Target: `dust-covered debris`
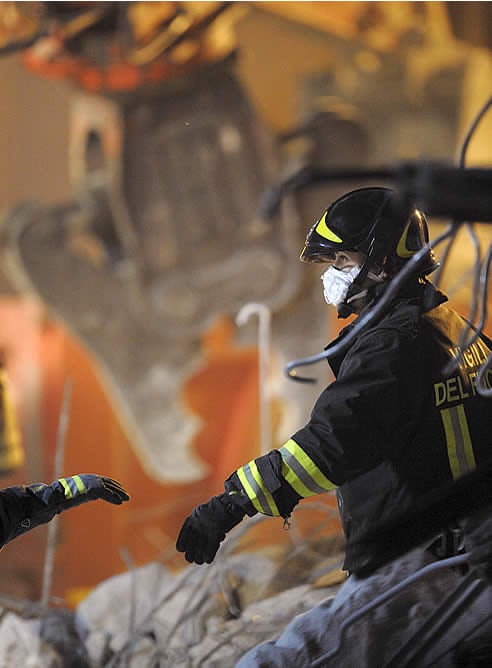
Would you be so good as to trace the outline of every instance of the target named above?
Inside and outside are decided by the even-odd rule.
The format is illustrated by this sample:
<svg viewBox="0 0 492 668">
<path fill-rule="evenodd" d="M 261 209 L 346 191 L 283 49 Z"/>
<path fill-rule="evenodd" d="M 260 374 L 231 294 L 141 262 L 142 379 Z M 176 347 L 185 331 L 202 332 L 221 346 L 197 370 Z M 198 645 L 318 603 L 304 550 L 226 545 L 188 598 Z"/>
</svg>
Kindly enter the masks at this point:
<svg viewBox="0 0 492 668">
<path fill-rule="evenodd" d="M 266 639 L 278 636 L 292 617 L 310 608 L 321 600 L 335 594 L 345 576 L 340 569 L 343 557 L 340 536 L 319 536 L 319 529 L 306 535 L 292 530 L 282 541 L 253 549 L 255 542 L 254 527 L 265 519 L 259 517 L 230 533 L 212 565 L 191 565 L 176 573 L 156 561 L 104 580 L 80 603 L 75 611 L 46 609 L 27 605 L 25 612 L 6 612 L 0 628 L 6 635 L 0 635 L 0 668 L 15 665 L 49 668 L 188 668 L 203 666 L 213 668 L 230 668 L 250 648 Z M 243 538 L 250 539 L 245 550 L 240 544 Z"/>
</svg>

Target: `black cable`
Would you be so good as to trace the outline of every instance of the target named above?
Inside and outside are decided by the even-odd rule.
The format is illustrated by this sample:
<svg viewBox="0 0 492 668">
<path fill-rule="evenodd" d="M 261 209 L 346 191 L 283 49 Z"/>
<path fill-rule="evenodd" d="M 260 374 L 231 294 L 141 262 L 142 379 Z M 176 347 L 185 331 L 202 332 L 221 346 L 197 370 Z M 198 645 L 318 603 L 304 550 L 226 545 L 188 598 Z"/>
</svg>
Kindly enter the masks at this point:
<svg viewBox="0 0 492 668">
<path fill-rule="evenodd" d="M 462 345 L 464 350 L 468 349 L 471 345 L 477 341 L 484 329 L 488 315 L 488 305 L 487 296 L 489 275 L 492 258 L 492 244 L 491 244 L 484 259 L 483 263 L 479 269 L 478 274 L 478 278 L 476 290 L 478 294 L 478 301 L 481 305 L 480 309 L 481 313 L 479 321 L 475 327 L 473 335 Z"/>
<path fill-rule="evenodd" d="M 0 57 L 6 55 L 30 48 L 39 40 L 49 36 L 50 32 L 47 28 L 39 31 L 30 37 L 24 40 L 19 40 L 14 42 L 10 42 L 5 45 L 0 47 Z"/>
<path fill-rule="evenodd" d="M 489 377 L 489 375 L 492 370 L 492 352 L 488 358 L 486 362 L 482 364 L 478 373 L 477 378 L 477 384 L 476 382 L 477 391 L 480 395 L 488 398 L 492 396 L 492 388 L 489 383 L 485 380 L 485 376 Z"/>
<path fill-rule="evenodd" d="M 479 301 L 481 280 L 481 254 L 480 243 L 473 226 L 469 223 L 464 223 L 466 228 L 469 233 L 473 243 L 475 251 L 475 257 L 473 275 L 472 299 L 469 312 L 468 325 L 463 331 L 458 342 L 458 355 L 443 367 L 443 374 L 448 376 L 458 369 L 462 363 L 464 358 L 464 354 L 471 344 L 478 336 L 474 328 L 474 322 L 477 314 Z"/>
<path fill-rule="evenodd" d="M 288 192 L 295 191 L 329 182 L 364 180 L 390 180 L 395 178 L 395 170 L 387 167 L 332 169 L 309 166 L 305 166 L 300 169 L 280 183 L 263 192 L 259 202 L 259 215 L 265 219 L 269 219 L 278 213 L 282 199 Z"/>
<path fill-rule="evenodd" d="M 404 200 L 424 199 L 436 182 L 446 191 L 447 206 L 461 211 L 467 207 L 457 206 L 455 182 L 471 187 L 471 180 L 477 180 L 473 194 L 477 191 L 486 198 L 485 206 L 472 206 L 467 200 L 468 208 L 475 214 L 477 213 L 487 221 L 492 220 L 492 214 L 489 210 L 489 201 L 485 195 L 490 191 L 488 183 L 492 175 L 489 170 L 465 170 L 464 165 L 469 144 L 480 122 L 492 104 L 491 96 L 478 112 L 469 129 L 462 144 L 459 156 L 459 168 L 452 168 L 423 163 L 415 165 L 407 164 L 395 169 L 384 167 L 375 167 L 371 169 L 348 168 L 344 169 L 331 169 L 305 166 L 279 184 L 264 192 L 260 199 L 260 215 L 265 218 L 271 218 L 278 212 L 282 198 L 287 192 L 299 190 L 325 182 L 363 180 L 373 179 L 396 181 Z M 402 282 L 414 271 L 429 249 L 446 239 L 450 240 L 446 248 L 442 267 L 439 274 L 440 278 L 459 229 L 465 222 L 455 218 L 446 232 L 435 240 L 432 245 L 428 244 L 412 258 L 393 280 L 390 287 L 379 302 L 364 316 L 358 318 L 357 324 L 344 339 L 319 354 L 291 361 L 285 366 L 285 373 L 291 379 L 307 383 L 316 382 L 313 378 L 299 376 L 294 370 L 299 367 L 314 364 L 342 352 L 352 343 L 363 327 L 370 325 L 380 316 L 396 294 Z M 473 228 L 466 223 L 477 251 L 475 265 L 472 310 L 472 321 L 476 317 L 477 305 L 476 293 L 479 285 L 483 285 L 478 278 L 481 264 L 479 244 Z M 434 196 L 428 212 L 442 214 L 443 207 L 438 203 L 439 197 Z M 469 330 L 465 330 L 460 344 L 467 340 Z M 487 309 L 482 305 L 482 315 Z M 474 333 L 469 341 L 475 340 Z"/>
<path fill-rule="evenodd" d="M 414 632 L 397 652 L 384 664 L 383 668 L 400 668 L 414 666 L 424 666 L 426 656 L 432 647 L 463 615 L 475 599 L 479 597 L 488 586 L 488 583 L 478 578 L 472 569 L 458 584 L 453 591 L 440 602 L 428 618 L 424 620 L 421 627 Z M 449 653 L 449 648 L 443 655 Z"/>
<path fill-rule="evenodd" d="M 437 289 L 440 285 L 441 281 L 445 268 L 448 262 L 450 253 L 454 242 L 454 236 L 450 237 L 445 249 L 441 257 L 439 266 L 433 280 L 433 282 Z M 457 232 L 459 225 L 456 224 Z"/>
<path fill-rule="evenodd" d="M 471 140 L 478 126 L 488 110 L 492 104 L 492 95 L 485 103 L 479 111 L 476 116 L 469 128 L 462 143 L 461 149 L 459 154 L 459 158 L 458 162 L 460 166 L 465 167 L 465 162 L 466 154 Z"/>
<path fill-rule="evenodd" d="M 325 351 L 312 356 L 294 360 L 286 364 L 285 372 L 288 377 L 299 382 L 310 383 L 317 382 L 313 378 L 298 376 L 294 370 L 299 367 L 311 365 L 339 354 L 347 349 L 359 335 L 362 329 L 372 324 L 385 313 L 387 307 L 397 294 L 403 284 L 419 267 L 426 258 L 431 244 L 426 244 L 412 257 L 389 284 L 388 288 L 376 305 L 369 310 L 366 314 L 359 316 L 352 330 L 340 341 L 328 347 Z M 455 233 L 455 229 L 453 224 L 433 242 L 434 248 Z"/>
<path fill-rule="evenodd" d="M 332 659 L 341 649 L 346 630 L 353 623 L 370 612 L 374 609 L 392 598 L 408 587 L 427 575 L 446 568 L 455 567 L 467 563 L 470 554 L 465 554 L 452 557 L 431 563 L 384 592 L 363 606 L 344 620 L 340 627 L 339 634 L 335 647 L 326 652 L 310 663 L 311 668 L 322 668 L 328 660 Z"/>
<path fill-rule="evenodd" d="M 469 320 L 470 324 L 468 328 L 464 330 L 459 342 L 459 353 L 456 359 L 444 369 L 444 373 L 452 373 L 453 370 L 457 369 L 463 360 L 464 353 L 474 341 L 478 338 L 480 331 L 477 332 L 473 330 L 473 324 L 476 316 L 478 305 L 478 293 L 480 292 L 481 280 L 481 257 L 479 241 L 471 223 L 466 223 L 466 226 L 471 236 L 475 249 L 474 278 L 472 292 L 472 302 L 470 308 Z M 459 166 L 463 168 L 466 166 L 466 162 L 467 152 L 471 141 L 480 123 L 492 104 L 492 95 L 485 103 L 479 111 L 470 126 L 462 143 L 458 161 Z M 468 335 L 472 331 L 471 337 Z M 485 302 L 487 297 L 485 293 Z"/>
</svg>

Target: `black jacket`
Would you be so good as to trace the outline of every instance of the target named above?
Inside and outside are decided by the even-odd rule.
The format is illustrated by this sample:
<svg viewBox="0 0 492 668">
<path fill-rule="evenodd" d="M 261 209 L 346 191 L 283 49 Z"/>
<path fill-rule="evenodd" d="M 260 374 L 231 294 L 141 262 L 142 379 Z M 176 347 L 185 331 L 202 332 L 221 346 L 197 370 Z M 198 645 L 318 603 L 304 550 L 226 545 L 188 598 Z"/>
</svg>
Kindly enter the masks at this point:
<svg viewBox="0 0 492 668">
<path fill-rule="evenodd" d="M 393 302 L 388 312 L 375 324 L 364 330 L 343 355 L 329 362 L 337 379 L 323 391 L 315 405 L 309 422 L 292 437 L 326 477 L 337 486 L 338 503 L 346 538 L 355 540 L 375 525 L 410 507 L 419 498 L 434 488 L 480 467 L 489 456 L 492 427 L 492 414 L 489 401 L 476 393 L 475 383 L 479 368 L 490 352 L 487 337 L 480 337 L 466 353 L 460 366 L 446 373 L 445 367 L 453 358 L 467 322 L 443 303 L 448 299 L 427 282 L 416 286 Z M 366 553 L 352 553 L 343 567 L 353 572 L 362 562 L 366 567 L 372 558 Z M 341 332 L 342 339 L 354 324 Z"/>
</svg>

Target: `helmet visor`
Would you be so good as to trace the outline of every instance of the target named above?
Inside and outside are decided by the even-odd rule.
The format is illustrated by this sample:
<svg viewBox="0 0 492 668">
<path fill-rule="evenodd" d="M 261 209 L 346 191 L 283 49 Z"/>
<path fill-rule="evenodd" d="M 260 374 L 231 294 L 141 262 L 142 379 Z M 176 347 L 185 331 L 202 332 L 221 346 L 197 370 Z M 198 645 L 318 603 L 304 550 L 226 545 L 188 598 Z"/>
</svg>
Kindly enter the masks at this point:
<svg viewBox="0 0 492 668">
<path fill-rule="evenodd" d="M 338 225 L 330 223 L 329 227 L 326 220 L 330 213 L 330 209 L 327 209 L 321 217 L 311 228 L 306 238 L 304 247 L 301 252 L 300 256 L 300 260 L 304 262 L 333 263 L 337 252 L 357 249 L 357 245 L 352 235 L 346 235 L 339 229 Z"/>
<path fill-rule="evenodd" d="M 300 261 L 307 263 L 324 263 L 333 264 L 336 257 L 336 251 L 327 248 L 317 247 L 313 244 L 306 244 L 302 250 L 300 256 Z"/>
</svg>

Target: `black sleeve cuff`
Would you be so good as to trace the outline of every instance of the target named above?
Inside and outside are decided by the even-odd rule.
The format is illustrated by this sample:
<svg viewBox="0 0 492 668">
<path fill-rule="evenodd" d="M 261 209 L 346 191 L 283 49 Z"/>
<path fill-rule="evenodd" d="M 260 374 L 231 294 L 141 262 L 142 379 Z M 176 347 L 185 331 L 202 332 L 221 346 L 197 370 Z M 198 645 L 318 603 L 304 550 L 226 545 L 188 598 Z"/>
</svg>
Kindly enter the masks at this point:
<svg viewBox="0 0 492 668">
<path fill-rule="evenodd" d="M 254 516 L 258 512 L 244 492 L 242 485 L 236 472 L 234 473 L 225 481 L 224 485 L 225 491 L 231 503 L 241 507 L 248 516 Z"/>
<path fill-rule="evenodd" d="M 272 451 L 260 457 L 255 460 L 264 485 L 272 495 L 279 510 L 280 515 L 285 518 L 289 517 L 293 509 L 302 498 L 289 484 L 282 476 L 282 458 L 279 450 L 272 450 Z M 237 474 L 233 473 L 225 482 L 225 486 L 226 492 L 230 494 L 234 501 L 243 507 L 246 513 L 250 516 L 255 515 L 257 512 L 246 494 Z"/>
</svg>

